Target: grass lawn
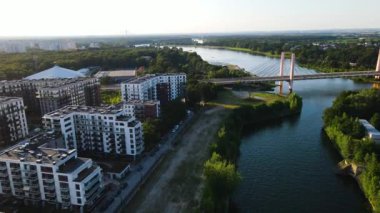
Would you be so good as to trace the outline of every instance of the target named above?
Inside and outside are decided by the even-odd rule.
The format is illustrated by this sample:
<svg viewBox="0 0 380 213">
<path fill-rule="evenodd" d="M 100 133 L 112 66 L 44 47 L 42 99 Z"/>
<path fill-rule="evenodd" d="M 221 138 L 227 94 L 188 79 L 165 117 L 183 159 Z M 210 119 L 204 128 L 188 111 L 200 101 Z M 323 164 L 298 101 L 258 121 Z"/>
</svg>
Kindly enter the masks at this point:
<svg viewBox="0 0 380 213">
<path fill-rule="evenodd" d="M 244 52 L 249 53 L 255 55 L 260 55 L 269 57 L 280 58 L 280 54 L 272 54 L 272 52 L 269 52 L 257 51 L 247 48 L 231 47 L 221 47 L 228 50 Z M 286 52 L 285 55 L 286 57 L 290 57 L 291 55 L 291 53 Z"/>
<path fill-rule="evenodd" d="M 268 103 L 271 103 L 277 101 L 283 101 L 285 97 L 286 96 L 283 96 L 276 94 L 264 92 L 253 92 L 255 93 L 251 93 L 250 96 L 252 98 L 261 99 Z"/>
<path fill-rule="evenodd" d="M 241 105 L 255 105 L 263 103 L 270 103 L 278 100 L 280 101 L 284 99 L 284 96 L 282 96 L 275 94 L 264 92 L 255 92 L 249 93 L 249 97 L 245 98 L 240 97 L 235 94 L 230 90 L 223 90 L 218 93 L 218 97 L 214 100 L 206 103 L 206 105 L 211 106 L 221 106 L 227 109 L 233 109 L 238 107 Z"/>
</svg>

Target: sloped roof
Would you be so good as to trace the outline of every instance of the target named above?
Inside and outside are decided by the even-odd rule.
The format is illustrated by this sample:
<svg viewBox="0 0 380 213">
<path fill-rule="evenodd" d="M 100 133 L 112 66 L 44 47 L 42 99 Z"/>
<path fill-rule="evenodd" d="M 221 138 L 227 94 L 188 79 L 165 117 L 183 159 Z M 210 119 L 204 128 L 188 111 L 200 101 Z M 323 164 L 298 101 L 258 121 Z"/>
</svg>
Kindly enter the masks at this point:
<svg viewBox="0 0 380 213">
<path fill-rule="evenodd" d="M 56 66 L 32 75 L 24 78 L 28 80 L 41 79 L 47 79 L 66 78 L 72 78 L 85 77 L 84 75 L 79 72 L 61 67 L 56 65 Z"/>
</svg>

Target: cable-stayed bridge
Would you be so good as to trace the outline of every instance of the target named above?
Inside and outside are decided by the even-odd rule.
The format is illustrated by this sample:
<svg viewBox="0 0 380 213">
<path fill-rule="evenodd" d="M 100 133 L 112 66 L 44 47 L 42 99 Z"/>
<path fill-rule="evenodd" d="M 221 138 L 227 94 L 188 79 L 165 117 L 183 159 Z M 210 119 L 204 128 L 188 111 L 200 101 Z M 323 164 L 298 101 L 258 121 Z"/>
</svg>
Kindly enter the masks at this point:
<svg viewBox="0 0 380 213">
<path fill-rule="evenodd" d="M 227 85 L 239 83 L 249 83 L 262 82 L 279 81 L 282 86 L 282 81 L 287 81 L 289 84 L 289 90 L 292 91 L 293 87 L 293 81 L 300 80 L 323 79 L 333 78 L 352 77 L 362 77 L 375 76 L 376 78 L 380 78 L 380 49 L 379 54 L 375 70 L 361 71 L 338 72 L 334 73 L 318 73 L 311 70 L 306 69 L 296 65 L 295 60 L 295 54 L 291 54 L 291 61 L 285 60 L 285 53 L 281 54 L 280 62 L 280 66 L 278 68 L 278 63 L 269 63 L 260 65 L 254 68 L 254 72 L 256 76 L 252 77 L 232 78 L 227 78 L 209 79 L 204 81 L 213 83 L 219 85 Z"/>
</svg>

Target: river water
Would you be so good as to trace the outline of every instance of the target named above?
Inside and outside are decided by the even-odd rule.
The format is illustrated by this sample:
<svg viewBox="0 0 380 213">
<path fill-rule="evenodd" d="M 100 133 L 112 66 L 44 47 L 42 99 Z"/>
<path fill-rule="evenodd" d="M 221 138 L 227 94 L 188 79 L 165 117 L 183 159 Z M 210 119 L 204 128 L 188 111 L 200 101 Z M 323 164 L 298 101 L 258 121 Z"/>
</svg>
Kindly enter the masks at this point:
<svg viewBox="0 0 380 213">
<path fill-rule="evenodd" d="M 328 79 L 320 80 L 295 81 L 294 86 L 294 91 L 303 97 L 303 109 L 301 115 L 296 118 L 280 120 L 273 124 L 260 127 L 244 137 L 240 149 L 241 153 L 238 163 L 238 169 L 243 178 L 241 183 L 236 192 L 233 199 L 241 212 L 368 212 L 368 204 L 355 181 L 350 178 L 335 175 L 334 168 L 341 158 L 324 136 L 321 131 L 323 123 L 322 118 L 323 110 L 331 105 L 335 97 L 341 92 L 347 90 L 354 90 L 371 87 L 371 84 L 358 84 L 346 79 Z M 203 59 L 215 64 L 235 64 L 253 73 L 259 65 L 276 59 L 225 50 L 185 47 L 184 50 L 197 52 Z M 312 73 L 314 70 L 305 70 L 305 73 Z"/>
</svg>

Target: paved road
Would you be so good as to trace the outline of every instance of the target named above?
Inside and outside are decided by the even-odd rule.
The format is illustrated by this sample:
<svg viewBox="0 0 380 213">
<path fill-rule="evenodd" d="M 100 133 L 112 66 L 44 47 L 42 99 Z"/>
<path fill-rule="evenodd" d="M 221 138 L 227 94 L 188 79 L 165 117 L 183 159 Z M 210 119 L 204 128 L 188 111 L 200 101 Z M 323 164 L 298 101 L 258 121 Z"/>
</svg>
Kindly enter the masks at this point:
<svg viewBox="0 0 380 213">
<path fill-rule="evenodd" d="M 164 137 L 156 152 L 152 152 L 144 157 L 140 162 L 135 165 L 131 167 L 129 175 L 120 181 L 120 189 L 108 192 L 105 197 L 102 201 L 94 211 L 95 212 L 118 212 L 119 208 L 128 204 L 128 203 L 138 191 L 140 187 L 154 170 L 154 169 L 159 163 L 163 157 L 173 146 L 173 144 L 179 134 L 184 131 L 184 127 L 186 127 L 192 119 L 194 115 L 191 112 L 182 125 L 180 125 L 177 131 L 173 133 L 171 133 Z"/>
</svg>

